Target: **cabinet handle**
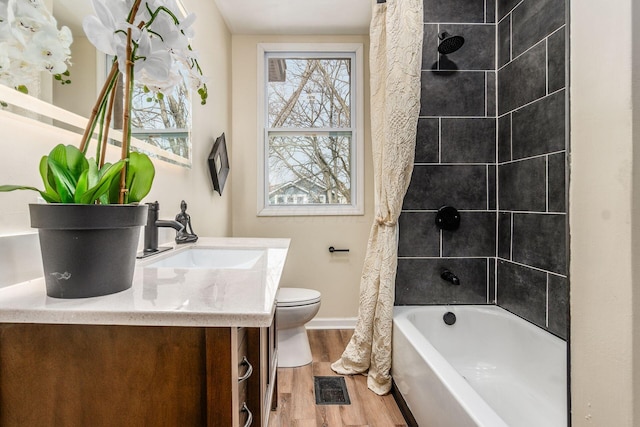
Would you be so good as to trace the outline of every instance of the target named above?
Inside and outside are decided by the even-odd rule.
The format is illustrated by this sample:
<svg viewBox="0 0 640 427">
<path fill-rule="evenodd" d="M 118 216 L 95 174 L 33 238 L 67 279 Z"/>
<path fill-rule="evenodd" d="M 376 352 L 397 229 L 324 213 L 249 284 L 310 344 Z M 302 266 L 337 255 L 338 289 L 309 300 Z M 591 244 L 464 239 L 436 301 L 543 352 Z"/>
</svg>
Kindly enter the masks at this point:
<svg viewBox="0 0 640 427">
<path fill-rule="evenodd" d="M 241 412 L 245 412 L 247 413 L 247 417 L 244 427 L 248 427 L 251 426 L 253 420 L 253 416 L 251 412 L 247 406 L 246 402 L 243 402 L 242 409 L 241 407 Z"/>
<path fill-rule="evenodd" d="M 243 356 L 243 358 L 240 364 L 242 367 L 242 365 L 247 366 L 247 370 L 246 370 L 245 374 L 238 378 L 238 382 L 240 383 L 246 380 L 252 375 L 253 369 L 252 365 L 251 364 L 246 357 L 247 356 Z"/>
</svg>

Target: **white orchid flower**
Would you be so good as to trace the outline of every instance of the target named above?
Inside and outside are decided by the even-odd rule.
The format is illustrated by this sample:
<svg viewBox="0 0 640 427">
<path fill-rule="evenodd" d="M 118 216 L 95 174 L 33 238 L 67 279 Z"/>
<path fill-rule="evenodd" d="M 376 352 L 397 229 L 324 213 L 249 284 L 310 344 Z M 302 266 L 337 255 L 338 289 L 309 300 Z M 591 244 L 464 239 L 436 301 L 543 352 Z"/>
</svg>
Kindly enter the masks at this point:
<svg viewBox="0 0 640 427">
<path fill-rule="evenodd" d="M 100 51 L 109 55 L 117 55 L 118 52 L 126 42 L 126 36 L 121 33 L 126 32 L 128 25 L 126 21 L 127 12 L 125 3 L 121 1 L 111 2 L 108 7 L 104 0 L 92 0 L 92 5 L 96 14 L 86 16 L 83 20 L 83 29 L 90 42 Z"/>
<path fill-rule="evenodd" d="M 57 28 L 57 22 L 47 9 L 43 0 L 0 0 L 0 40 L 2 44 L 0 56 L 1 67 L 0 74 L 0 82 L 13 87 L 38 85 L 40 72 L 47 71 L 53 74 L 66 72 L 71 52 L 72 35 L 68 27 Z"/>
<path fill-rule="evenodd" d="M 161 12 L 156 18 L 150 28 L 153 32 L 161 37 L 164 44 L 166 45 L 167 49 L 176 50 L 184 50 L 188 49 L 189 43 L 188 39 L 181 31 L 179 25 L 176 25 L 172 17 Z"/>
<path fill-rule="evenodd" d="M 168 79 L 172 61 L 171 56 L 164 43 L 158 37 L 151 37 L 147 31 L 143 29 L 139 42 L 138 49 L 136 53 L 136 71 L 140 72 L 144 71 L 144 73 L 154 80 L 160 81 Z"/>
</svg>

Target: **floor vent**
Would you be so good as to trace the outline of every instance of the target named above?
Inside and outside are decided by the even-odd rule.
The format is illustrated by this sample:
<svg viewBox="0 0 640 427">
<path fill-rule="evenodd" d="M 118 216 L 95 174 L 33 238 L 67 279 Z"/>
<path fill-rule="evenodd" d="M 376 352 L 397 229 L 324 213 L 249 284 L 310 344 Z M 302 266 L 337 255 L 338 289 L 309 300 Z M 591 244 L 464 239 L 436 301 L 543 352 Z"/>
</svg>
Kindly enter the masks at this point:
<svg viewBox="0 0 640 427">
<path fill-rule="evenodd" d="M 344 377 L 340 376 L 314 376 L 314 385 L 316 404 L 319 405 L 351 405 Z"/>
</svg>

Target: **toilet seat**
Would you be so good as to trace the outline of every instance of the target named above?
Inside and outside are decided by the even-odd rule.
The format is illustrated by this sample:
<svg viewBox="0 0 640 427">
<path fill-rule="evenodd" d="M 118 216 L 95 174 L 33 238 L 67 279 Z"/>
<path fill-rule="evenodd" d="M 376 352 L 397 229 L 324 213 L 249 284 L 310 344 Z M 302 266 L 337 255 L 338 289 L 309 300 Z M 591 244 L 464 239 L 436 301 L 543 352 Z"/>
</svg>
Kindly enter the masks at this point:
<svg viewBox="0 0 640 427">
<path fill-rule="evenodd" d="M 315 290 L 300 288 L 280 288 L 276 298 L 276 303 L 277 307 L 293 307 L 314 304 L 320 302 L 321 297 L 321 293 Z"/>
</svg>

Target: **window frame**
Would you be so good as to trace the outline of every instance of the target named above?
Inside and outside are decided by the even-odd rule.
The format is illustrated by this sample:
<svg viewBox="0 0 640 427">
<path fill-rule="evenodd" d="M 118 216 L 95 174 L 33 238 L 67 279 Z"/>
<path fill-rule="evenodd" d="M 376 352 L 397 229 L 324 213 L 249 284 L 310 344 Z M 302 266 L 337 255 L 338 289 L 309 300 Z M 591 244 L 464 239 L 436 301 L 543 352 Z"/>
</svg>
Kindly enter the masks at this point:
<svg viewBox="0 0 640 427">
<path fill-rule="evenodd" d="M 257 216 L 321 216 L 364 215 L 364 88 L 363 43 L 260 43 L 257 47 L 257 126 L 258 133 Z M 334 204 L 330 205 L 315 204 L 305 205 L 295 204 L 291 205 L 269 204 L 268 154 L 269 132 L 267 117 L 268 109 L 267 100 L 268 67 L 266 66 L 267 54 L 271 57 L 293 57 L 297 55 L 306 55 L 331 58 L 337 55 L 351 55 L 352 63 L 351 88 L 352 120 L 350 129 L 351 133 L 351 203 L 347 205 Z M 304 128 L 304 132 L 319 134 L 327 130 L 320 128 L 316 129 Z"/>
</svg>

